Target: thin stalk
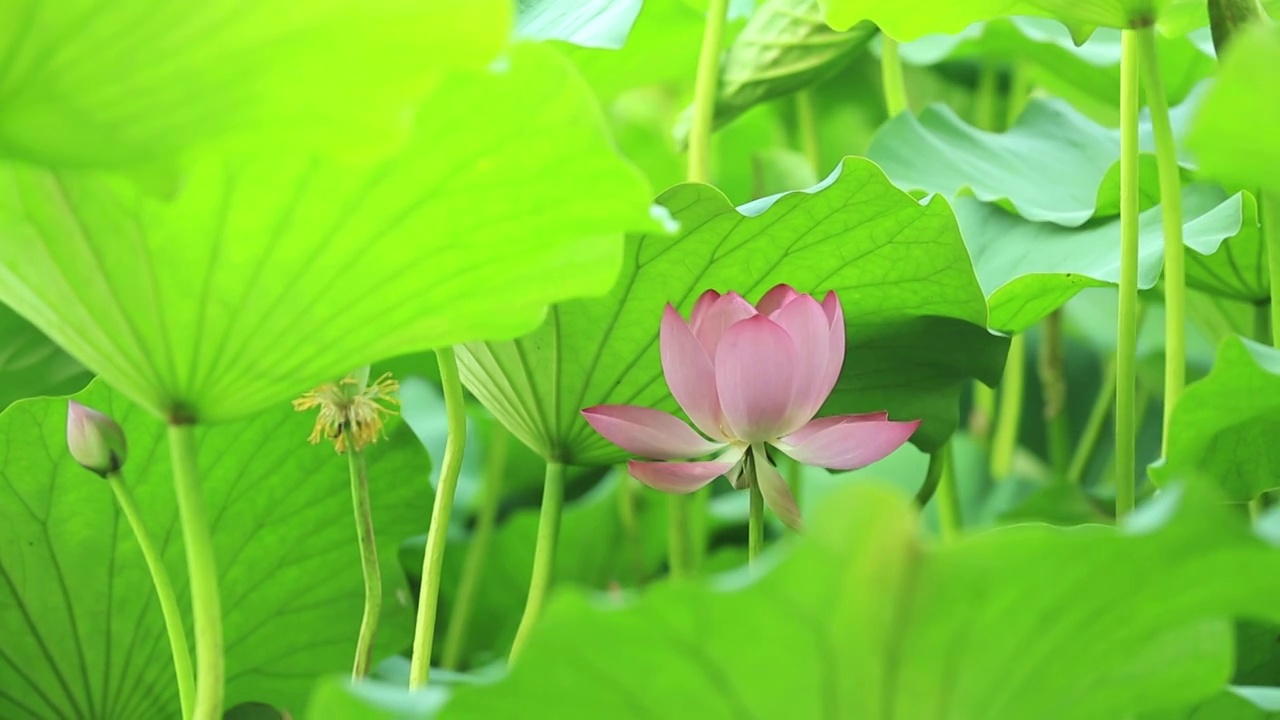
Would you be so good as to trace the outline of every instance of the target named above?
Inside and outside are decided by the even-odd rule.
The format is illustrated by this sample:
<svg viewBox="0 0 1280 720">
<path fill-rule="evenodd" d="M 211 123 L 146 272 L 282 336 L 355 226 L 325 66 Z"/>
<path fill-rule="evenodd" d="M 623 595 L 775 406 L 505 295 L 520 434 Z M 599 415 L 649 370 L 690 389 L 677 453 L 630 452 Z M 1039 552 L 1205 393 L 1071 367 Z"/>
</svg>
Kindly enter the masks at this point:
<svg viewBox="0 0 1280 720">
<path fill-rule="evenodd" d="M 691 499 L 688 495 L 669 495 L 668 500 L 668 563 L 670 575 L 674 580 L 690 576 L 690 519 L 689 507 Z"/>
<path fill-rule="evenodd" d="M 998 95 L 999 75 L 997 66 L 991 62 L 983 62 L 980 67 L 978 81 L 975 90 L 974 123 L 978 128 L 988 131 L 994 132 L 1000 129 L 997 125 L 999 121 Z"/>
<path fill-rule="evenodd" d="M 996 425 L 993 435 L 990 459 L 990 467 L 993 477 L 999 479 L 1008 475 L 1012 467 L 1012 461 L 1017 445 L 1025 387 L 1025 369 L 1026 341 L 1024 335 L 1018 334 L 1011 338 L 1007 360 L 999 390 L 999 406 L 996 418 Z"/>
<path fill-rule="evenodd" d="M 914 500 L 920 509 L 924 509 L 935 495 L 941 482 L 945 460 L 944 454 L 940 451 L 931 452 L 924 481 Z"/>
<path fill-rule="evenodd" d="M 508 662 L 514 664 L 524 649 L 531 631 L 538 621 L 553 577 L 557 538 L 559 529 L 564 490 L 565 466 L 553 461 L 547 463 L 531 579 L 525 608 L 514 639 Z"/>
<path fill-rule="evenodd" d="M 1065 369 L 1063 332 L 1061 310 L 1055 310 L 1044 320 L 1038 365 L 1043 397 L 1043 411 L 1048 437 L 1049 454 L 1054 481 L 1065 483 L 1068 477 L 1071 458 L 1071 436 L 1067 404 L 1067 386 Z"/>
<path fill-rule="evenodd" d="M 795 94 L 796 118 L 800 146 L 814 172 L 820 176 L 821 172 L 820 148 L 815 105 L 812 91 L 806 88 L 799 91 Z"/>
<path fill-rule="evenodd" d="M 494 531 L 505 477 L 510 435 L 503 426 L 495 422 L 489 439 L 476 515 L 476 522 L 456 592 L 455 604 L 447 630 L 442 653 L 442 667 L 453 670 L 458 669 L 468 632 L 474 604 Z"/>
<path fill-rule="evenodd" d="M 409 689 L 418 689 L 428 684 L 434 637 L 442 567 L 451 512 L 465 447 L 466 433 L 466 415 L 462 389 L 455 354 L 451 347 L 436 349 L 444 398 L 447 423 L 447 435 L 439 480 L 425 547 L 409 676 Z"/>
<path fill-rule="evenodd" d="M 690 538 L 688 560 L 689 572 L 694 575 L 699 574 L 706 555 L 710 539 L 711 529 L 709 521 L 709 507 L 712 494 L 709 486 L 688 496 L 688 509 L 689 513 L 688 524 Z"/>
<path fill-rule="evenodd" d="M 748 564 L 754 564 L 763 547 L 764 521 L 764 499 L 758 482 L 753 473 L 749 480 L 749 525 Z"/>
<path fill-rule="evenodd" d="M 1005 128 L 1012 128 L 1025 108 L 1029 99 L 1032 88 L 1031 80 L 1024 61 L 1016 60 L 1012 65 L 1009 90 L 1007 96 L 1005 122 Z"/>
<path fill-rule="evenodd" d="M 909 109 L 909 105 L 903 69 L 897 41 L 882 33 L 881 66 L 881 76 L 887 117 L 892 118 Z"/>
<path fill-rule="evenodd" d="M 193 668 L 182 615 L 162 556 L 144 525 L 132 495 L 118 471 L 107 476 L 109 484 L 142 552 L 150 574 L 160 607 L 168 636 L 177 683 L 182 718 L 191 718 L 195 692 Z"/>
<path fill-rule="evenodd" d="M 688 145 L 687 168 L 687 179 L 691 182 L 710 183 L 711 177 L 710 140 L 713 126 L 715 102 L 720 68 L 720 58 L 727 10 L 728 0 L 709 0 L 695 79 L 693 112 Z"/>
<path fill-rule="evenodd" d="M 802 507 L 802 498 L 804 479 L 804 465 L 798 461 L 793 459 L 787 458 L 788 465 L 787 480 L 792 496 L 798 507 Z"/>
<path fill-rule="evenodd" d="M 644 579 L 643 547 L 638 517 L 638 498 L 639 482 L 625 472 L 620 478 L 618 492 L 618 504 L 619 518 L 623 531 L 630 566 L 631 582 L 632 586 L 639 586 Z"/>
<path fill-rule="evenodd" d="M 360 553 L 365 595 L 363 612 L 353 664 L 352 677 L 357 680 L 365 677 L 368 673 L 372 658 L 374 640 L 377 632 L 382 603 L 382 585 L 370 499 L 367 469 L 363 452 L 350 446 L 347 452 L 354 516 Z"/>
<path fill-rule="evenodd" d="M 1261 225 L 1260 231 L 1267 252 L 1270 286 L 1270 320 L 1271 338 L 1273 343 L 1280 343 L 1280 192 L 1265 190 L 1258 193 L 1258 202 Z"/>
<path fill-rule="evenodd" d="M 944 542 L 952 540 L 960 536 L 963 525 L 957 482 L 954 455 L 951 441 L 948 442 L 934 454 L 941 454 L 941 476 L 937 491 L 940 536 Z"/>
<path fill-rule="evenodd" d="M 1117 378 L 1116 360 L 1113 356 L 1107 359 L 1100 388 L 1092 406 L 1083 431 L 1072 456 L 1067 473 L 1067 483 L 1074 485 L 1081 485 L 1089 461 L 1092 457 L 1102 433 L 1107 418 L 1110 414 L 1115 393 Z"/>
<path fill-rule="evenodd" d="M 975 379 L 972 383 L 972 404 L 968 418 L 967 427 L 969 432 L 983 449 L 989 449 L 991 440 L 992 420 L 995 414 L 996 402 L 996 390 Z"/>
<path fill-rule="evenodd" d="M 1119 520 L 1134 509 L 1136 490 L 1136 458 L 1137 402 L 1136 354 L 1138 315 L 1138 289 L 1137 284 L 1138 250 L 1139 189 L 1138 106 L 1139 40 L 1134 30 L 1122 30 L 1120 109 L 1121 148 L 1120 161 L 1121 273 L 1119 289 L 1115 431 L 1116 481 L 1116 515 Z"/>
<path fill-rule="evenodd" d="M 1249 500 L 1247 505 L 1249 515 L 1251 522 L 1256 522 L 1266 508 L 1265 501 L 1265 495 L 1259 495 Z"/>
<path fill-rule="evenodd" d="M 1164 291 L 1166 311 L 1166 336 L 1164 410 L 1162 433 L 1162 452 L 1166 452 L 1172 414 L 1185 384 L 1186 313 L 1185 248 L 1183 241 L 1181 198 L 1181 179 L 1176 147 L 1163 80 L 1160 74 L 1154 28 L 1150 23 L 1132 31 L 1137 37 L 1140 70 L 1142 71 L 1155 142 L 1162 215 L 1164 246 Z"/>
<path fill-rule="evenodd" d="M 1255 303 L 1253 317 L 1253 331 L 1252 335 L 1253 339 L 1260 343 L 1267 344 L 1273 344 L 1274 338 L 1271 325 L 1273 321 L 1273 314 L 1272 309 L 1269 304 Z"/>
<path fill-rule="evenodd" d="M 222 625 L 216 563 L 202 488 L 198 475 L 196 444 L 194 426 L 190 424 L 169 424 L 168 439 L 178 508 L 182 526 L 190 586 L 196 650 L 196 675 L 194 708 L 191 717 L 195 720 L 221 720 L 225 673 L 224 668 Z"/>
</svg>

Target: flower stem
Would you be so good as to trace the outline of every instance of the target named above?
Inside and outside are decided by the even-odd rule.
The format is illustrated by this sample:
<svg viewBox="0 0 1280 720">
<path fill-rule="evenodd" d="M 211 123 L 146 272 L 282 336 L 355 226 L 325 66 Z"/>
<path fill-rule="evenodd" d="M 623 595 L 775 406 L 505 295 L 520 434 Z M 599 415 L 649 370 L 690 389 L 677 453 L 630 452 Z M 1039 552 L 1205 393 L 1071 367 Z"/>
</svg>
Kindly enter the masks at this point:
<svg viewBox="0 0 1280 720">
<path fill-rule="evenodd" d="M 177 683 L 180 704 L 183 718 L 191 718 L 195 689 L 192 663 L 181 611 L 165 566 L 162 554 L 158 551 L 139 514 L 134 500 L 119 471 L 106 476 L 112 490 L 141 550 L 152 579 L 168 635 Z"/>
<path fill-rule="evenodd" d="M 224 669 L 222 624 L 216 564 L 203 493 L 197 470 L 195 433 L 193 424 L 169 424 L 168 439 L 178 508 L 182 526 L 191 594 L 196 650 L 196 683 L 194 707 L 191 717 L 195 720 L 221 720 L 224 687 Z"/>
<path fill-rule="evenodd" d="M 1139 65 L 1142 72 L 1155 142 L 1161 203 L 1164 244 L 1164 292 L 1166 311 L 1166 335 L 1164 409 L 1162 432 L 1162 452 L 1166 452 L 1172 414 L 1185 384 L 1186 312 L 1185 250 L 1183 240 L 1180 169 L 1163 80 L 1160 74 L 1154 27 L 1150 23 L 1134 30 L 1138 42 Z"/>
<path fill-rule="evenodd" d="M 688 146 L 687 169 L 687 179 L 691 182 L 711 182 L 710 140 L 713 126 L 715 104 L 720 68 L 720 57 L 727 11 L 728 0 L 709 0 L 695 79 L 693 113 Z"/>
<path fill-rule="evenodd" d="M 1006 364 L 999 388 L 998 409 L 991 447 L 990 464 L 991 474 L 997 479 L 1007 476 L 1011 469 L 1013 457 L 1017 446 L 1017 437 L 1020 426 L 1025 384 L 1025 335 L 1017 334 L 1011 338 Z"/>
<path fill-rule="evenodd" d="M 352 677 L 357 680 L 367 676 L 372 658 L 374 640 L 377 632 L 382 603 L 382 585 L 370 499 L 367 469 L 363 452 L 352 447 L 348 448 L 347 454 L 350 477 L 353 508 L 365 590 L 364 607 L 353 664 Z"/>
<path fill-rule="evenodd" d="M 1054 482 L 1065 483 L 1068 477 L 1071 452 L 1071 434 L 1066 400 L 1067 386 L 1064 359 L 1062 316 L 1060 308 L 1047 316 L 1042 326 L 1043 331 L 1039 355 L 1039 373 L 1042 389 L 1044 418 L 1048 435 L 1049 454 Z"/>
<path fill-rule="evenodd" d="M 1112 356 L 1106 360 L 1102 381 L 1067 470 L 1067 483 L 1073 485 L 1082 484 L 1087 465 L 1092 456 L 1102 432 L 1105 422 L 1111 411 L 1117 380 L 1116 358 Z"/>
<path fill-rule="evenodd" d="M 455 605 L 446 634 L 442 655 L 442 667 L 455 670 L 459 667 L 467 636 L 476 593 L 478 589 L 494 531 L 506 471 L 510 434 L 500 423 L 493 422 L 489 440 L 477 511 L 476 523 L 457 588 Z"/>
<path fill-rule="evenodd" d="M 669 495 L 668 500 L 668 563 L 670 576 L 674 579 L 686 578 L 691 574 L 689 565 L 690 553 L 690 533 L 689 506 L 692 499 L 688 495 Z"/>
<path fill-rule="evenodd" d="M 546 468 L 544 487 L 531 579 L 525 608 L 513 642 L 508 662 L 513 665 L 523 651 L 529 635 L 539 619 L 553 576 L 557 538 L 559 530 L 564 490 L 565 466 L 559 462 L 549 461 Z"/>
<path fill-rule="evenodd" d="M 999 80 L 998 69 L 995 63 L 988 61 L 982 63 L 979 70 L 979 77 L 974 93 L 974 107 L 973 111 L 974 125 L 979 128 L 987 131 L 994 132 L 999 130 L 998 123 L 1001 118 L 998 105 L 998 88 Z"/>
<path fill-rule="evenodd" d="M 1261 225 L 1260 230 L 1267 254 L 1270 285 L 1270 320 L 1271 342 L 1280 348 L 1280 192 L 1268 190 L 1258 192 L 1258 202 Z"/>
<path fill-rule="evenodd" d="M 1137 419 L 1136 412 L 1136 360 L 1138 297 L 1137 279 L 1138 261 L 1139 180 L 1138 107 L 1139 40 L 1135 30 L 1122 30 L 1120 109 L 1121 150 L 1120 160 L 1121 271 L 1119 289 L 1115 431 L 1116 518 L 1121 519 L 1134 509 L 1136 490 L 1135 468 Z"/>
<path fill-rule="evenodd" d="M 748 556 L 748 564 L 754 564 L 763 547 L 764 523 L 764 500 L 754 468 L 754 462 L 768 462 L 764 459 L 754 459 L 749 461 L 747 466 L 749 489 L 749 520 L 748 529 L 749 533 Z"/>
<path fill-rule="evenodd" d="M 936 454 L 940 454 L 941 476 L 937 491 L 940 536 L 945 542 L 959 537 L 963 524 L 957 483 L 954 453 L 950 439 Z"/>
<path fill-rule="evenodd" d="M 892 118 L 909 109 L 909 105 L 905 82 L 904 74 L 897 41 L 882 33 L 881 64 L 881 75 L 885 105 L 887 117 Z"/>
<path fill-rule="evenodd" d="M 940 451 L 931 452 L 924 481 L 915 498 L 916 505 L 922 510 L 927 506 L 937 492 L 942 477 L 944 464 L 944 454 Z"/>
<path fill-rule="evenodd" d="M 820 177 L 822 172 L 820 154 L 820 148 L 816 109 L 812 89 L 806 88 L 797 92 L 795 96 L 796 119 L 800 146 L 815 173 Z"/>
<path fill-rule="evenodd" d="M 409 676 L 409 689 L 419 689 L 427 684 L 429 677 L 442 568 L 450 516 L 465 447 L 466 433 L 466 412 L 456 358 L 452 348 L 447 347 L 436 350 L 445 404 L 447 423 L 447 436 L 438 484 L 425 547 Z"/>
</svg>

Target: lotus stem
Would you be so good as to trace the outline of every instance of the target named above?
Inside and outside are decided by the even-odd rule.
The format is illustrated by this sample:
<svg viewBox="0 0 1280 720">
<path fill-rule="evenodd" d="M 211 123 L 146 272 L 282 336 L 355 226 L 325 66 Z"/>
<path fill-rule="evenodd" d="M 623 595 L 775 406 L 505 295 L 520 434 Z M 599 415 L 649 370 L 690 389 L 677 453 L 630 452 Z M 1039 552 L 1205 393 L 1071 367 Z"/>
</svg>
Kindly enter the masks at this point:
<svg viewBox="0 0 1280 720">
<path fill-rule="evenodd" d="M 425 547 L 414 637 L 412 647 L 409 683 L 411 690 L 424 687 L 429 679 L 442 568 L 450 516 L 465 448 L 466 430 L 466 412 L 454 349 L 446 347 L 436 350 L 444 397 L 447 422 L 447 436 L 441 470 Z"/>
<path fill-rule="evenodd" d="M 1115 427 L 1115 452 L 1116 516 L 1118 521 L 1134 509 L 1136 490 L 1136 458 L 1137 402 L 1136 354 L 1138 315 L 1138 221 L 1139 217 L 1138 78 L 1140 60 L 1138 30 L 1123 30 L 1122 38 L 1120 108 L 1121 149 L 1120 164 L 1121 272 L 1119 290 L 1118 332 L 1116 365 L 1117 371 Z"/>
<path fill-rule="evenodd" d="M 515 636 L 509 658 L 509 664 L 515 664 L 524 649 L 530 634 L 540 618 L 543 606 L 553 579 L 557 540 L 562 512 L 564 490 L 565 468 L 560 462 L 548 461 L 546 469 L 543 497 L 539 520 L 532 572 L 525 608 Z"/>
<path fill-rule="evenodd" d="M 510 435 L 500 423 L 494 422 L 489 439 L 475 526 L 457 589 L 455 604 L 446 633 L 442 657 L 442 666 L 448 669 L 459 669 L 477 593 L 494 531 L 505 477 Z"/>
<path fill-rule="evenodd" d="M 156 592 L 169 640 L 177 683 L 182 718 L 192 718 L 195 689 L 192 662 L 181 611 L 162 556 L 142 521 L 135 502 L 119 471 L 107 475 L 109 484 L 142 552 Z"/>
<path fill-rule="evenodd" d="M 203 492 L 198 475 L 194 425 L 170 423 L 168 427 L 168 437 L 176 496 L 182 527 L 187 562 L 194 622 L 196 653 L 196 681 L 193 715 L 194 720 L 221 720 L 224 689 L 224 652 L 217 570 Z"/>
</svg>

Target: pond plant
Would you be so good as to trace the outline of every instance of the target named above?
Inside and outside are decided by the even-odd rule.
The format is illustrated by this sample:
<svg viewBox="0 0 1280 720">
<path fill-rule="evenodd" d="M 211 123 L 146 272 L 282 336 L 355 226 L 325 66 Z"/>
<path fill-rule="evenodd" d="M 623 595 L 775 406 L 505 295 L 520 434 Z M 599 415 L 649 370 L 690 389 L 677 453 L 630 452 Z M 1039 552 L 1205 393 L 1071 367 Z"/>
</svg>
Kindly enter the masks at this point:
<svg viewBox="0 0 1280 720">
<path fill-rule="evenodd" d="M 635 0 L 208 2 L 12 0 L 0 23 L 0 718 L 812 718 L 1155 719 L 1280 717 L 1280 293 L 1280 6 L 1259 0 Z"/>
</svg>

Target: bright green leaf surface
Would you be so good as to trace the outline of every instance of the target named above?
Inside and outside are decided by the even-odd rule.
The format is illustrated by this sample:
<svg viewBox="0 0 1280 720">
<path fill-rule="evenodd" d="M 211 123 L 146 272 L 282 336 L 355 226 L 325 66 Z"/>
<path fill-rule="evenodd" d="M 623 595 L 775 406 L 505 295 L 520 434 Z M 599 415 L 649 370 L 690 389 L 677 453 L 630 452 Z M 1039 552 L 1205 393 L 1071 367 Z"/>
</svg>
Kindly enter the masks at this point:
<svg viewBox="0 0 1280 720">
<path fill-rule="evenodd" d="M 864 485 L 831 498 L 813 529 L 791 554 L 756 582 L 726 577 L 712 584 L 659 585 L 626 610 L 600 609 L 574 593 L 557 597 L 510 678 L 492 687 L 460 690 L 442 716 L 449 718 L 493 717 L 551 709 L 566 717 L 663 718 L 684 714 L 701 717 L 933 717 L 943 713 L 957 717 L 1117 720 L 1131 713 L 1200 701 L 1220 689 L 1230 669 L 1231 637 L 1226 619 L 1238 614 L 1280 615 L 1272 599 L 1280 589 L 1280 552 L 1249 533 L 1236 513 L 1200 493 L 1172 491 L 1132 518 L 1126 529 L 1027 525 L 995 530 L 938 547 L 920 543 L 918 521 L 906 496 Z M 1134 612 L 1131 602 L 1138 595 L 1162 598 Z"/>
<path fill-rule="evenodd" d="M 991 326 L 1007 332 L 1020 332 L 1036 323 L 1086 287 L 1119 283 L 1119 219 L 1113 219 L 1075 228 L 1026 221 L 993 205 L 981 203 L 971 198 L 957 198 L 954 210 L 972 254 L 979 281 L 988 294 L 991 310 Z M 1192 185 L 1183 192 L 1184 242 L 1188 247 L 1189 277 L 1219 283 L 1224 290 L 1239 287 L 1242 293 L 1254 292 L 1265 280 L 1265 265 L 1258 265 L 1255 254 L 1258 247 L 1256 227 L 1244 228 L 1247 194 L 1225 197 L 1225 192 L 1208 185 Z M 1163 263 L 1163 239 L 1159 206 L 1141 213 L 1139 220 L 1139 286 L 1145 290 L 1155 286 Z M 1241 275 L 1220 277 L 1214 274 L 1238 255 Z"/>
<path fill-rule="evenodd" d="M 892 186 L 873 163 L 851 157 L 821 186 L 733 208 L 715 188 L 692 184 L 677 186 L 658 198 L 683 226 L 677 237 L 642 235 L 629 237 L 622 278 L 608 297 L 560 304 L 537 332 L 513 342 L 462 345 L 459 350 L 463 381 L 519 438 L 545 456 L 576 464 L 613 463 L 626 455 L 594 432 L 580 415 L 580 409 L 597 404 L 631 404 L 676 409 L 661 373 L 658 336 L 662 308 L 669 301 L 686 314 L 704 289 L 741 292 L 753 301 L 776 283 L 788 282 L 802 292 L 838 291 L 846 314 L 848 346 L 842 378 L 822 414 L 888 409 L 894 419 L 923 418 L 914 442 L 926 448 L 936 447 L 956 428 L 959 390 L 967 378 L 977 376 L 994 383 L 1001 369 L 1006 342 L 986 331 L 986 305 L 948 206 L 940 200 L 923 206 Z"/>
<path fill-rule="evenodd" d="M 540 40 L 559 40 L 585 47 L 617 50 L 623 47 L 643 5 L 642 0 L 588 0 L 584 2 L 567 2 L 563 0 L 519 0 L 516 31 L 518 37 Z"/>
<path fill-rule="evenodd" d="M 68 356 L 32 325 L 4 305 L 0 305 L 0 411 L 17 399 L 42 395 L 60 395 L 75 392 L 89 382 L 90 376 L 77 362 Z"/>
<path fill-rule="evenodd" d="M 1275 441 L 1280 429 L 1280 351 L 1243 338 L 1230 338 L 1221 344 L 1214 366 L 1206 378 L 1187 387 L 1174 412 L 1164 464 L 1151 467 L 1152 479 L 1162 482 L 1175 477 L 1202 477 L 1218 486 L 1229 498 L 1239 501 L 1249 500 L 1266 490 L 1280 487 L 1280 449 Z"/>
<path fill-rule="evenodd" d="M 1180 35 L 1205 24 L 1205 15 L 1183 7 L 1194 4 L 1188 0 L 920 0 L 912 3 L 901 3 L 894 0 L 820 0 L 827 22 L 838 30 L 843 30 L 862 20 L 874 21 L 887 35 L 901 41 L 909 41 L 934 33 L 957 34 L 972 23 L 1012 15 L 1034 15 L 1053 18 L 1080 29 L 1093 27 L 1128 28 L 1134 23 L 1164 20 L 1161 30 L 1170 35 Z"/>
<path fill-rule="evenodd" d="M 1280 67 L 1280 25 L 1255 28 L 1234 38 L 1223 60 L 1218 80 L 1205 99 L 1188 141 L 1196 152 L 1204 171 L 1219 179 L 1245 187 L 1266 187 L 1280 191 L 1280 75 L 1275 70 Z"/>
<path fill-rule="evenodd" d="M 150 0 L 15 0 L 0 11 L 0 154 L 50 165 L 104 167 L 168 164 L 196 144 L 211 143 L 219 147 L 290 144 L 352 155 L 360 150 L 390 151 L 405 137 L 411 110 L 444 71 L 452 67 L 481 67 L 499 53 L 510 32 L 510 3 L 500 0 L 466 4 L 404 0 L 331 0 L 300 4 L 286 0 L 260 0 L 249 4 L 223 0 L 207 0 L 197 3 L 163 3 Z"/>
<path fill-rule="evenodd" d="M 66 452 L 66 401 L 36 398 L 14 404 L 0 419 L 0 561 L 0 717 L 78 717 L 153 718 L 178 716 L 177 696 L 164 625 L 141 552 L 106 483 L 74 462 Z M 282 405 L 253 418 L 200 432 L 199 459 L 219 570 L 227 660 L 227 707 L 250 699 L 297 710 L 317 674 L 343 671 L 350 665 L 363 604 L 359 554 L 355 542 L 346 462 L 329 447 L 306 444 L 312 418 Z M 394 550 L 402 537 L 423 530 L 430 514 L 429 461 L 403 425 L 388 444 L 369 449 L 371 492 L 383 567 L 384 616 L 376 652 L 383 656 L 396 651 L 413 624 Z M 115 417 L 127 433 L 130 456 L 123 472 L 146 524 L 161 549 L 181 607 L 187 608 L 186 573 L 163 424 L 97 382 L 76 399 Z"/>
<path fill-rule="evenodd" d="M 246 163 L 204 164 L 171 205 L 141 196 L 125 181 L 101 175 L 53 173 L 11 164 L 0 175 L 0 300 L 8 303 L 93 371 L 155 414 L 218 421 L 240 417 L 370 361 L 478 338 L 512 337 L 537 326 L 550 302 L 608 291 L 621 261 L 621 230 L 648 227 L 649 192 L 639 175 L 612 152 L 587 88 L 550 49 L 518 45 L 507 73 L 452 74 L 430 98 L 407 152 L 370 170 L 277 157 Z"/>
<path fill-rule="evenodd" d="M 1003 203 L 1028 220 L 1047 221 L 1074 228 L 1096 215 L 1100 203 L 1109 206 L 1112 193 L 1118 194 L 1118 186 L 1104 183 L 1119 159 L 1119 132 L 1094 123 L 1061 100 L 1031 100 L 1013 128 L 1003 133 L 986 132 L 969 125 L 947 106 L 928 107 L 918 118 L 906 112 L 883 125 L 867 150 L 867 157 L 875 161 L 900 188 L 944 194 L 949 197 L 970 192 L 980 200 Z M 1154 147 L 1149 124 L 1144 122 L 1140 130 L 1140 145 L 1148 151 Z M 1174 110 L 1180 122 L 1186 115 L 1188 107 Z M 1147 183 L 1154 193 L 1156 183 L 1152 172 Z"/>
</svg>

